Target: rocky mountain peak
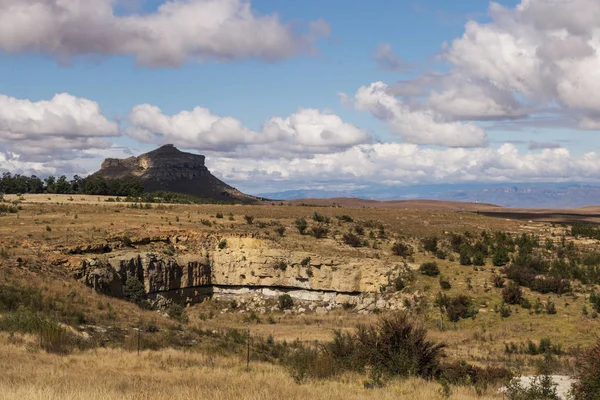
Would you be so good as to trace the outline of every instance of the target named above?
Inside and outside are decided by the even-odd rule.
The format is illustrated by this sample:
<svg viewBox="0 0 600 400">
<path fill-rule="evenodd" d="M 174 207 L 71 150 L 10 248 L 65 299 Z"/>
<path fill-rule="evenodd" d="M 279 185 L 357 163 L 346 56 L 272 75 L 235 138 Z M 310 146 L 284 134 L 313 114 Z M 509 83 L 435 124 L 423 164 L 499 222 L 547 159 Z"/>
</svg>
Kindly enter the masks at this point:
<svg viewBox="0 0 600 400">
<path fill-rule="evenodd" d="M 166 144 L 156 149 L 138 156 L 124 159 L 108 158 L 102 163 L 100 170 L 92 175 L 111 179 L 135 178 L 143 182 L 145 191 L 166 191 L 182 193 L 220 200 L 237 200 L 243 202 L 250 202 L 256 200 L 255 198 L 244 194 L 215 177 L 205 165 L 205 156 L 181 151 L 172 144 Z"/>
</svg>

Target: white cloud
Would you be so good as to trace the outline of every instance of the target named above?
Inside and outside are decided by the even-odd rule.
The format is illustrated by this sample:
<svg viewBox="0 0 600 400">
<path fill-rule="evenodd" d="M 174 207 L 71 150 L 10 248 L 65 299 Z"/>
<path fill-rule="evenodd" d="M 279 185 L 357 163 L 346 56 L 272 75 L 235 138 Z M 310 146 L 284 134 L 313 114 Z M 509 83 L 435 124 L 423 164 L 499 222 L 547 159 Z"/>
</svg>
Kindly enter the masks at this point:
<svg viewBox="0 0 600 400">
<path fill-rule="evenodd" d="M 437 145 L 453 147 L 478 147 L 487 145 L 487 139 L 484 129 L 472 123 L 466 123 L 444 120 L 443 116 L 430 109 L 413 109 L 393 95 L 386 84 L 378 81 L 370 85 L 359 88 L 355 95 L 355 107 L 360 110 L 367 111 L 377 118 L 387 121 L 392 133 L 400 135 L 406 143 L 429 145 Z"/>
<path fill-rule="evenodd" d="M 369 182 L 373 184 L 391 183 L 398 184 L 422 184 L 476 182 L 532 182 L 577 181 L 598 181 L 600 174 L 600 155 L 593 152 L 576 157 L 563 148 L 545 149 L 535 152 L 520 152 L 513 144 L 505 144 L 498 149 L 484 148 L 471 149 L 451 148 L 440 150 L 424 148 L 412 144 L 396 143 L 382 143 L 355 146 L 344 151 L 331 154 L 321 154 L 309 159 L 296 158 L 290 159 L 244 159 L 223 157 L 209 158 L 207 162 L 210 168 L 229 183 L 240 184 L 250 181 L 257 185 L 265 185 L 284 181 L 289 189 L 299 182 L 314 185 L 320 182 L 327 182 L 333 185 L 345 182 Z"/>
<path fill-rule="evenodd" d="M 128 135 L 143 142 L 160 144 L 171 143 L 184 148 L 218 152 L 235 152 L 241 155 L 251 155 L 258 157 L 292 153 L 300 153 L 307 155 L 332 152 L 359 144 L 368 142 L 370 139 L 367 133 L 353 125 L 343 122 L 341 118 L 334 114 L 314 109 L 302 109 L 286 118 L 274 117 L 265 122 L 259 131 L 247 128 L 238 120 L 231 117 L 221 117 L 213 114 L 206 108 L 197 107 L 190 111 L 183 111 L 174 115 L 166 115 L 157 107 L 146 104 L 134 107 L 129 116 L 131 126 L 124 130 Z"/>
<path fill-rule="evenodd" d="M 191 59 L 201 61 L 210 59 L 222 61 L 252 58 L 274 61 L 313 51 L 312 43 L 321 36 L 329 34 L 329 25 L 321 20 L 310 22 L 306 33 L 301 35 L 294 32 L 291 26 L 282 24 L 276 14 L 258 15 L 251 8 L 250 2 L 245 0 L 174 0 L 163 3 L 157 11 L 145 14 L 115 15 L 115 0 L 1 0 L 0 5 L 0 49 L 10 53 L 23 52 L 39 52 L 52 55 L 64 62 L 77 55 L 133 55 L 138 64 L 152 66 L 177 66 Z"/>
<path fill-rule="evenodd" d="M 441 80 L 442 90 L 432 90 L 427 100 L 428 106 L 450 118 L 461 120 L 479 120 L 512 119 L 526 116 L 527 112 L 522 105 L 518 103 L 510 91 L 500 89 L 487 81 L 474 81 L 458 74 L 449 74 Z"/>
<path fill-rule="evenodd" d="M 76 150 L 107 147 L 111 145 L 106 139 L 120 135 L 120 129 L 116 122 L 107 120 L 97 102 L 63 93 L 58 94 L 48 101 L 31 102 L 30 100 L 13 98 L 0 94 L 0 150 L 16 152 L 29 160 L 47 159 L 51 157 L 58 158 L 71 157 L 71 153 Z"/>
<path fill-rule="evenodd" d="M 600 4 L 597 0 L 523 0 L 514 8 L 507 8 L 491 2 L 490 11 L 491 22 L 486 23 L 468 22 L 462 37 L 453 41 L 444 54 L 445 59 L 454 67 L 456 72 L 473 79 L 485 82 L 503 91 L 510 91 L 540 104 L 560 104 L 564 110 L 580 112 L 600 112 L 600 100 L 597 94 L 600 90 Z M 590 120 L 583 120 L 580 125 L 584 128 L 591 127 Z M 512 110 L 508 108 L 506 115 L 510 115 Z"/>
</svg>

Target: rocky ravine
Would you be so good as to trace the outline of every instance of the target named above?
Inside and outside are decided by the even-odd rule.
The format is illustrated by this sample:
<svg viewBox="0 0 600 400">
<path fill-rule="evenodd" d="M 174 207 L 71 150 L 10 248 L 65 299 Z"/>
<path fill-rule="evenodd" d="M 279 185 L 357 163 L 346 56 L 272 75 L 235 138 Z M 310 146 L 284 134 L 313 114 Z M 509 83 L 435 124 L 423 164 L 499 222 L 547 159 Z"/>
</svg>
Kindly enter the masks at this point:
<svg viewBox="0 0 600 400">
<path fill-rule="evenodd" d="M 150 298 L 164 298 L 186 303 L 197 303 L 207 297 L 221 297 L 238 296 L 258 299 L 277 296 L 284 292 L 300 301 L 321 303 L 329 309 L 348 304 L 355 305 L 357 311 L 367 312 L 379 308 L 402 309 L 406 296 L 399 293 L 380 294 L 380 286 L 387 286 L 402 267 L 382 260 L 323 257 L 311 253 L 272 248 L 269 241 L 251 238 L 227 237 L 227 247 L 220 249 L 216 240 L 188 246 L 183 254 L 171 256 L 157 252 L 123 251 L 79 259 L 75 263 L 75 277 L 99 292 L 118 297 L 123 297 L 123 288 L 128 278 L 135 277 L 143 283 Z M 416 301 L 411 294 L 409 301 Z"/>
</svg>

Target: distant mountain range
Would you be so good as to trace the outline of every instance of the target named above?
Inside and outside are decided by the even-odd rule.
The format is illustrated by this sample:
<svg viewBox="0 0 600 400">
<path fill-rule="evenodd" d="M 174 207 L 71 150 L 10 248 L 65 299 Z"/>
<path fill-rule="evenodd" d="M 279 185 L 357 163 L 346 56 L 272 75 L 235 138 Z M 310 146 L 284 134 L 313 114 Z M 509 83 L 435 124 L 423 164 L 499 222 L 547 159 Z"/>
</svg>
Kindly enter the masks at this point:
<svg viewBox="0 0 600 400">
<path fill-rule="evenodd" d="M 305 189 L 259 194 L 258 196 L 272 199 L 285 200 L 312 198 L 352 197 L 373 200 L 401 200 L 424 199 L 467 202 L 494 204 L 499 206 L 525 208 L 574 208 L 595 205 L 600 205 L 600 186 L 576 183 L 535 183 L 478 184 L 453 184 L 402 186 L 372 186 L 365 188 L 344 191 L 326 190 L 313 190 Z"/>
</svg>

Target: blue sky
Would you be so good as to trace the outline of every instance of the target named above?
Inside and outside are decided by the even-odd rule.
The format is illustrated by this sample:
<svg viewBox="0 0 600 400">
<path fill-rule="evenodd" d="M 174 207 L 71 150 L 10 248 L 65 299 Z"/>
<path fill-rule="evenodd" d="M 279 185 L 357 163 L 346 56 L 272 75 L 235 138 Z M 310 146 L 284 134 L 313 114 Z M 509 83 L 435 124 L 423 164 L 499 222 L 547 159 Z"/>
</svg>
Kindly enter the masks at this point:
<svg viewBox="0 0 600 400">
<path fill-rule="evenodd" d="M 504 1 L 491 5 L 483 1 L 376 1 L 344 0 L 288 2 L 227 0 L 173 0 L 174 12 L 166 16 L 163 1 L 65 0 L 62 8 L 50 7 L 48 0 L 9 0 L 0 7 L 0 96 L 0 169 L 41 175 L 94 172 L 104 157 L 135 155 L 171 141 L 180 148 L 208 155 L 209 169 L 233 184 L 254 192 L 327 184 L 342 186 L 370 184 L 395 185 L 426 183 L 522 181 L 596 181 L 600 158 L 594 153 L 600 121 L 600 107 L 590 95 L 597 79 L 594 67 L 600 65 L 596 22 L 579 13 L 600 7 L 591 0 L 565 0 L 550 8 L 544 0 Z M 408 94 L 399 81 L 419 88 L 419 94 Z M 400 65 L 391 71 L 385 60 Z M 197 107 L 206 111 L 182 115 Z M 60 92 L 70 96 L 52 100 Z"/>
</svg>

